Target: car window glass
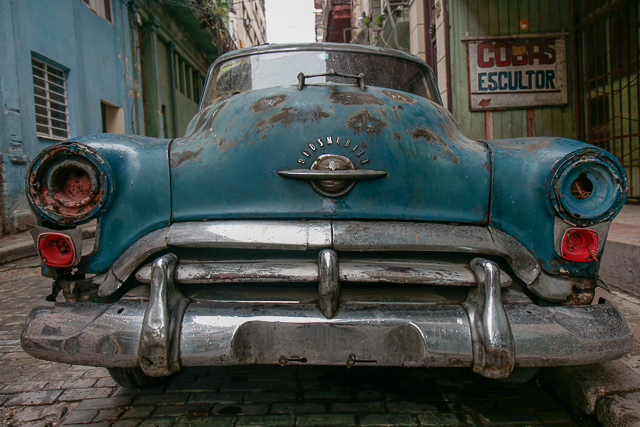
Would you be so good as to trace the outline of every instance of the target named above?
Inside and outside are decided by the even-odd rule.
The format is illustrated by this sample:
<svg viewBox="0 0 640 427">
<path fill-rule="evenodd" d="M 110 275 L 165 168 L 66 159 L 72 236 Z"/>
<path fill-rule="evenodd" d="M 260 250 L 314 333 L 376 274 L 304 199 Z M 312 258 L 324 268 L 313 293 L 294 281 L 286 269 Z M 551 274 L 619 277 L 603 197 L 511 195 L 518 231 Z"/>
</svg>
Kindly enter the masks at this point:
<svg viewBox="0 0 640 427">
<path fill-rule="evenodd" d="M 356 75 L 364 73 L 366 85 L 381 87 L 407 92 L 430 99 L 435 100 L 432 83 L 422 67 L 408 61 L 381 55 L 345 52 L 298 51 L 296 52 L 277 52 L 254 55 L 235 59 L 225 62 L 214 69 L 209 77 L 201 107 L 205 107 L 215 99 L 223 95 L 272 87 L 298 85 L 297 75 L 301 72 L 307 75 L 320 74 L 332 69 L 341 74 Z M 355 84 L 355 79 L 338 76 L 324 76 L 305 79 L 307 84 L 319 84 L 328 82 L 350 84 Z"/>
</svg>

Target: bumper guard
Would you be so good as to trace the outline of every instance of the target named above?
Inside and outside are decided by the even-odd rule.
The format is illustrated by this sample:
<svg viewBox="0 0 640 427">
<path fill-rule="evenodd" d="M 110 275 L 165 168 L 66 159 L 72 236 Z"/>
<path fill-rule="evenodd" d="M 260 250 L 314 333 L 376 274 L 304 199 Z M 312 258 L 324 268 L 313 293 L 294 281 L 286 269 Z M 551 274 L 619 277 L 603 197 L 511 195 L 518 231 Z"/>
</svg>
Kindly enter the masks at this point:
<svg viewBox="0 0 640 427">
<path fill-rule="evenodd" d="M 189 300 L 174 285 L 175 256 L 170 254 L 157 258 L 152 267 L 149 299 L 124 299 L 112 304 L 53 302 L 43 302 L 32 310 L 22 337 L 22 345 L 26 352 L 37 358 L 65 363 L 112 367 L 140 367 L 150 376 L 168 375 L 186 366 L 292 363 L 296 362 L 331 365 L 367 363 L 388 366 L 469 367 L 487 378 L 507 378 L 515 366 L 534 367 L 589 364 L 614 359 L 628 353 L 633 345 L 633 335 L 620 311 L 609 302 L 587 306 L 542 307 L 528 302 L 502 304 L 500 270 L 496 264 L 478 257 L 470 263 L 479 283 L 464 304 L 434 304 L 341 302 L 335 251 L 322 250 L 318 262 L 319 293 L 316 301 L 294 304 L 281 301 L 239 303 L 228 301 Z"/>
</svg>

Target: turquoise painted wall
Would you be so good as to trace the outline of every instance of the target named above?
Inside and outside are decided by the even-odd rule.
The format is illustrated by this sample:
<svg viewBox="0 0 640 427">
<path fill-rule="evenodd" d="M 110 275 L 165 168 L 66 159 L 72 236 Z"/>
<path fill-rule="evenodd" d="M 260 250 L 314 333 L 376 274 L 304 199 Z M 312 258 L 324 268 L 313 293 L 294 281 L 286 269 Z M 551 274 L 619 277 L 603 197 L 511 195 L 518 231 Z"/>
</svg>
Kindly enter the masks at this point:
<svg viewBox="0 0 640 427">
<path fill-rule="evenodd" d="M 168 50 L 169 43 L 174 44 L 184 58 L 188 58 L 192 68 L 204 74 L 218 53 L 213 34 L 198 23 L 198 14 L 191 9 L 155 0 L 111 0 L 113 24 L 101 18 L 80 0 L 0 0 L 0 235 L 26 229 L 28 223 L 34 223 L 24 192 L 25 175 L 30 162 L 42 149 L 60 141 L 37 136 L 32 68 L 32 55 L 66 72 L 69 119 L 69 138 L 103 132 L 101 102 L 124 109 L 124 133 L 158 136 L 165 126 L 168 137 L 180 136 L 197 108 L 196 99 L 190 99 L 177 92 L 176 99 L 178 130 L 173 126 L 173 99 Z M 166 110 L 164 120 L 157 110 L 163 105 Z"/>
<path fill-rule="evenodd" d="M 2 158 L 2 194 L 0 198 L 0 213 L 4 232 L 10 232 L 25 228 L 24 222 L 29 220 L 29 210 L 23 193 L 26 168 L 37 153 L 58 140 L 36 137 L 35 109 L 31 59 L 33 54 L 66 72 L 69 113 L 70 137 L 102 132 L 101 101 L 123 108 L 126 112 L 130 111 L 133 100 L 133 81 L 125 77 L 132 74 L 130 45 L 128 41 L 130 27 L 122 22 L 128 11 L 122 0 L 113 0 L 113 25 L 103 19 L 78 0 L 0 0 L 0 77 L 0 97 L 2 112 L 0 116 L 0 154 Z M 125 120 L 125 132 L 133 132 L 130 120 Z"/>
</svg>

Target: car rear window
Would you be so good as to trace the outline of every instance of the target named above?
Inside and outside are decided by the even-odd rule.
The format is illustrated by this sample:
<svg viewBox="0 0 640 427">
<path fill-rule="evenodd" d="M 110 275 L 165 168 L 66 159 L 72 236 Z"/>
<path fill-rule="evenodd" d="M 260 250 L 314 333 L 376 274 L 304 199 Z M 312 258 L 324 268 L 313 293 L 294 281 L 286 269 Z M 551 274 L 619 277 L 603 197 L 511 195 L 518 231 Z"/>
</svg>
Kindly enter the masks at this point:
<svg viewBox="0 0 640 427">
<path fill-rule="evenodd" d="M 372 54 L 348 52 L 318 51 L 297 51 L 293 52 L 275 52 L 252 55 L 234 59 L 221 63 L 212 70 L 207 81 L 201 108 L 205 107 L 218 97 L 229 94 L 272 87 L 298 85 L 297 75 L 301 72 L 308 75 L 325 73 L 331 69 L 341 74 L 354 75 L 364 74 L 365 85 L 381 87 L 411 93 L 437 102 L 434 85 L 424 68 L 414 63 L 396 58 Z M 355 84 L 355 79 L 336 76 L 306 78 L 306 84 L 336 83 Z"/>
</svg>

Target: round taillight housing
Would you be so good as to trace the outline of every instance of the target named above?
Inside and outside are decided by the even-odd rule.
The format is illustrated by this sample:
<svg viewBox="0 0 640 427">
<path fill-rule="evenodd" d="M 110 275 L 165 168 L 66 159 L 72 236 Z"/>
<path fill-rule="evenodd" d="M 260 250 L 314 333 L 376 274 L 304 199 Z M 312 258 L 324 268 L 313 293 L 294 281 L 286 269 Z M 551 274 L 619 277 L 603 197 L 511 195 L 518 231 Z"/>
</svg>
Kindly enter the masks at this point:
<svg viewBox="0 0 640 427">
<path fill-rule="evenodd" d="M 594 230 L 586 229 L 571 228 L 566 231 L 563 237 L 561 245 L 561 253 L 562 257 L 568 260 L 581 262 L 590 261 L 597 261 L 597 254 L 600 242 L 598 233 Z"/>
<path fill-rule="evenodd" d="M 615 158 L 603 150 L 589 148 L 571 154 L 560 161 L 553 169 L 548 182 L 549 186 L 549 197 L 555 213 L 573 225 L 587 226 L 610 219 L 617 214 L 622 207 L 626 199 L 627 187 L 627 181 L 624 171 Z"/>
<path fill-rule="evenodd" d="M 61 225 L 74 225 L 89 221 L 96 216 L 108 206 L 113 193 L 113 181 L 111 172 L 107 163 L 100 155 L 89 147 L 78 143 L 64 143 L 49 147 L 39 154 L 31 165 L 27 178 L 27 193 L 30 204 L 34 210 L 48 221 Z"/>
<path fill-rule="evenodd" d="M 37 241 L 37 246 L 39 257 L 44 264 L 54 267 L 71 267 L 77 264 L 79 260 L 79 254 L 71 237 L 63 233 L 49 232 L 39 234 Z"/>
</svg>

